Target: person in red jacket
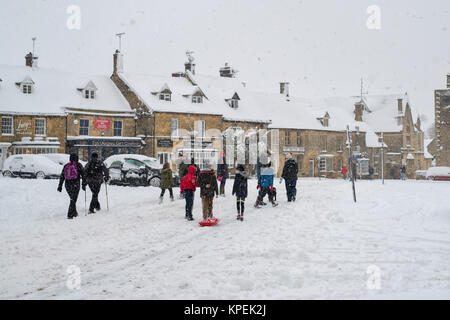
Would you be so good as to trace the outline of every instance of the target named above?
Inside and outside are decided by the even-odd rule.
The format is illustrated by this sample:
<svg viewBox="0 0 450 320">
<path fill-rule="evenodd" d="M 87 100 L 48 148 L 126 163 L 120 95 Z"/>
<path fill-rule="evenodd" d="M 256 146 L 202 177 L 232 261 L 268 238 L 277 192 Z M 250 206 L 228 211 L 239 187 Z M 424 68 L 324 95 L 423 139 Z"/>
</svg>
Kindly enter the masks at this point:
<svg viewBox="0 0 450 320">
<path fill-rule="evenodd" d="M 196 187 L 198 187 L 196 175 L 196 167 L 191 165 L 188 169 L 188 174 L 184 176 L 180 184 L 180 191 L 184 196 L 186 203 L 185 209 L 186 213 L 185 214 L 185 218 L 190 221 L 194 220 L 192 215 L 192 211 L 194 199 L 194 192 L 196 191 Z"/>
<path fill-rule="evenodd" d="M 343 176 L 344 180 L 346 180 L 347 176 L 347 171 L 348 173 L 347 167 L 344 165 L 342 165 L 341 173 Z"/>
</svg>

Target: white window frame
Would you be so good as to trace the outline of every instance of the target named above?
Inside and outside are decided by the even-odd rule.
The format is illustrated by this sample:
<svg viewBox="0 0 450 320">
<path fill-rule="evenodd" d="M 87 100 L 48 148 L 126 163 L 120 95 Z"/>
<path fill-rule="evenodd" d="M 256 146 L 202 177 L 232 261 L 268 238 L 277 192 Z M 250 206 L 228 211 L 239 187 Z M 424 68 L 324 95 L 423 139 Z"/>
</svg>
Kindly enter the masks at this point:
<svg viewBox="0 0 450 320">
<path fill-rule="evenodd" d="M 35 118 L 35 136 L 46 136 L 46 118 Z M 43 120 L 43 133 L 39 133 L 37 132 L 38 126 L 37 127 L 38 120 Z"/>
<path fill-rule="evenodd" d="M 27 83 L 23 83 L 25 84 L 22 84 L 22 93 L 25 94 L 31 94 L 32 92 L 32 84 Z"/>
<path fill-rule="evenodd" d="M 113 136 L 119 136 L 117 137 L 123 136 L 123 121 L 121 120 L 113 120 Z M 116 135 L 116 123 L 121 123 L 120 130 L 120 135 Z"/>
<path fill-rule="evenodd" d="M 319 172 L 326 172 L 326 159 L 324 157 L 320 157 L 322 158 L 319 158 Z"/>
<path fill-rule="evenodd" d="M 172 118 L 171 121 L 171 137 L 178 137 L 179 135 L 179 123 L 178 118 Z M 176 128 L 174 131 L 174 123 L 176 123 Z"/>
<path fill-rule="evenodd" d="M 203 97 L 201 96 L 192 96 L 192 103 L 203 103 Z"/>
<path fill-rule="evenodd" d="M 13 136 L 14 134 L 14 118 L 10 116 L 2 116 L 2 127 L 1 132 L 2 136 Z M 4 133 L 4 128 L 3 119 L 10 119 L 11 121 L 11 128 L 10 133 Z"/>
<path fill-rule="evenodd" d="M 87 99 L 95 99 L 95 90 L 93 90 L 85 89 L 84 92 L 84 98 Z"/>
<path fill-rule="evenodd" d="M 238 100 L 236 99 L 231 99 L 230 102 L 230 107 L 236 109 L 238 108 Z"/>
<path fill-rule="evenodd" d="M 170 152 L 157 152 L 157 158 L 160 164 L 163 165 L 164 165 L 165 162 L 169 162 L 171 165 L 172 161 L 172 153 Z"/>
<path fill-rule="evenodd" d="M 167 93 L 160 93 L 159 98 L 161 100 L 167 101 L 171 101 L 171 94 Z"/>
<path fill-rule="evenodd" d="M 81 118 L 80 117 L 80 121 L 79 132 L 78 132 L 80 136 L 89 136 L 90 130 L 90 123 L 89 119 Z M 85 120 L 88 121 L 88 125 L 87 128 L 88 130 L 87 135 L 81 134 L 81 122 Z"/>
</svg>

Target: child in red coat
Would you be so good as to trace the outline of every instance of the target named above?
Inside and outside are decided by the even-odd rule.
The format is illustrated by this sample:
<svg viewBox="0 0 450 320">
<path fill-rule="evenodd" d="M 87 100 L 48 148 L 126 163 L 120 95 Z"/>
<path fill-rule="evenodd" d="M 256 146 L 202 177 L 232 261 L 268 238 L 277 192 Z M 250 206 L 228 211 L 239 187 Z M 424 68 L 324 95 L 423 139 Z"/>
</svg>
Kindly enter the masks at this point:
<svg viewBox="0 0 450 320">
<path fill-rule="evenodd" d="M 188 170 L 188 174 L 183 178 L 180 184 L 180 191 L 184 196 L 186 203 L 185 209 L 186 213 L 185 214 L 185 218 L 190 221 L 194 220 L 192 216 L 192 211 L 194 199 L 194 193 L 196 189 L 197 185 L 196 170 L 195 166 L 189 166 Z"/>
</svg>

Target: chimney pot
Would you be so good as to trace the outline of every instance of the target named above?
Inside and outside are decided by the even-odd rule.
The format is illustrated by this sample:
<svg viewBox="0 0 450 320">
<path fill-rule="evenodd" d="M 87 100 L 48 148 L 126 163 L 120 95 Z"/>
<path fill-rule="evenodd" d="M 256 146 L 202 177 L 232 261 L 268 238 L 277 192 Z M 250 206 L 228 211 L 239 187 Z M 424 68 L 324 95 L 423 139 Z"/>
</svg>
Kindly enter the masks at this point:
<svg viewBox="0 0 450 320">
<path fill-rule="evenodd" d="M 26 66 L 31 67 L 33 66 L 33 55 L 30 51 L 25 57 L 25 60 Z"/>
</svg>

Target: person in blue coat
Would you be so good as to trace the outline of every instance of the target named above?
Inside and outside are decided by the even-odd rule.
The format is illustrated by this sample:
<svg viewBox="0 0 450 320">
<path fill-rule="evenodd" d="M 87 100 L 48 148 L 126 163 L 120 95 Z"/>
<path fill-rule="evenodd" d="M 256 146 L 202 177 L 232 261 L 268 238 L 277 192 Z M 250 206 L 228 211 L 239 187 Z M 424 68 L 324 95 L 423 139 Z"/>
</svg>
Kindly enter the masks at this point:
<svg viewBox="0 0 450 320">
<path fill-rule="evenodd" d="M 263 156 L 261 159 L 261 169 L 260 174 L 258 178 L 258 182 L 257 189 L 259 189 L 259 193 L 255 205 L 256 208 L 260 208 L 261 205 L 263 205 L 263 200 L 266 194 L 267 194 L 269 198 L 269 202 L 271 202 L 274 207 L 278 205 L 275 201 L 274 197 L 275 191 L 273 186 L 274 178 L 275 173 L 272 167 L 271 169 L 271 163 L 269 157 Z"/>
</svg>

